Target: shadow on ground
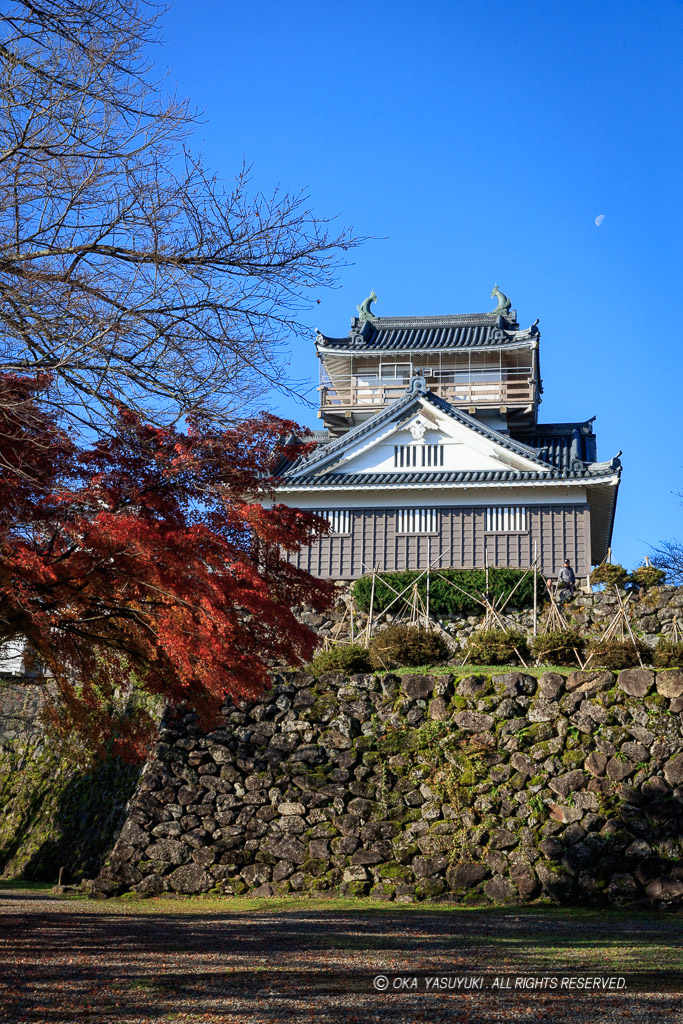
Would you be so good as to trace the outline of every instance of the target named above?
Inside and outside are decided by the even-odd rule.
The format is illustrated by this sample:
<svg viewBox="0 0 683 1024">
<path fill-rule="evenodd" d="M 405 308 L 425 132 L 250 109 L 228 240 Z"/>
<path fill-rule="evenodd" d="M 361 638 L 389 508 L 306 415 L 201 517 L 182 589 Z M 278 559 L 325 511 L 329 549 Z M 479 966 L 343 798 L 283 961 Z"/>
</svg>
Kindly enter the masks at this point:
<svg viewBox="0 0 683 1024">
<path fill-rule="evenodd" d="M 468 1021 L 475 1024 L 514 1019 L 563 1021 L 560 996 L 539 992 L 532 1008 L 550 1015 L 529 1015 L 528 993 L 503 995 L 438 993 L 434 995 L 384 994 L 373 991 L 372 980 L 376 972 L 441 973 L 580 971 L 612 975 L 631 970 L 675 968 L 680 965 L 680 918 L 676 915 L 649 916 L 645 914 L 494 910 L 442 912 L 397 911 L 192 914 L 165 913 L 111 912 L 104 906 L 85 903 L 47 902 L 16 891 L 1 903 L 0 1020 L 33 1024 L 187 1021 L 245 1022 L 296 1021 Z M 667 997 L 629 995 L 619 1019 L 628 1020 L 633 1006 L 647 1004 L 648 1022 L 673 1020 Z M 616 1011 L 615 993 L 603 997 L 605 1010 Z M 574 1015 L 573 1023 L 616 1018 Z M 590 1012 L 601 1009 L 597 996 Z M 660 999 L 662 1017 L 655 1012 Z"/>
</svg>

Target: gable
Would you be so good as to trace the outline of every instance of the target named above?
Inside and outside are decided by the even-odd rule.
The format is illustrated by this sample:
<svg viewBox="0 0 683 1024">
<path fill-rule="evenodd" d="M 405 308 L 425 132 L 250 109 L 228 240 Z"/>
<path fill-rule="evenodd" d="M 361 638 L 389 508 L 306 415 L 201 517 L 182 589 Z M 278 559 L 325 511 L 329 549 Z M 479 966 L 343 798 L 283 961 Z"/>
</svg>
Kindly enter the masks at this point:
<svg viewBox="0 0 683 1024">
<path fill-rule="evenodd" d="M 397 401 L 393 416 L 379 415 L 360 430 L 352 431 L 330 450 L 313 459 L 316 464 L 314 473 L 354 474 L 397 473 L 419 470 L 438 470 L 444 472 L 531 471 L 550 468 L 537 457 L 534 452 L 487 427 L 448 405 L 418 394 L 411 402 Z M 313 466 L 300 467 L 309 476 Z"/>
</svg>

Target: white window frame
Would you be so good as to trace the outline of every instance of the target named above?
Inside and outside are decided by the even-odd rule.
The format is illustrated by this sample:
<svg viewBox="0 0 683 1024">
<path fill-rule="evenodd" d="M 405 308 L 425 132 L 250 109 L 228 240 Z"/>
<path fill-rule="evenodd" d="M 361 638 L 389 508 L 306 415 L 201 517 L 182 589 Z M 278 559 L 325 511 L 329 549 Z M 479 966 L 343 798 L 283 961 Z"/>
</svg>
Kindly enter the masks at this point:
<svg viewBox="0 0 683 1024">
<path fill-rule="evenodd" d="M 485 511 L 485 532 L 493 534 L 529 533 L 528 521 L 528 509 L 524 506 L 502 506 L 486 506 Z"/>
<path fill-rule="evenodd" d="M 315 514 L 326 519 L 330 525 L 330 536 L 340 536 L 351 535 L 352 531 L 352 511 L 348 509 L 338 508 L 339 509 L 321 510 L 316 510 Z"/>
<path fill-rule="evenodd" d="M 441 469 L 444 465 L 444 445 L 440 443 L 434 444 L 416 444 L 394 445 L 394 469 Z"/>
<path fill-rule="evenodd" d="M 430 535 L 437 534 L 439 530 L 439 509 L 432 508 L 415 507 L 417 508 L 402 508 L 396 509 L 396 535 Z"/>
</svg>

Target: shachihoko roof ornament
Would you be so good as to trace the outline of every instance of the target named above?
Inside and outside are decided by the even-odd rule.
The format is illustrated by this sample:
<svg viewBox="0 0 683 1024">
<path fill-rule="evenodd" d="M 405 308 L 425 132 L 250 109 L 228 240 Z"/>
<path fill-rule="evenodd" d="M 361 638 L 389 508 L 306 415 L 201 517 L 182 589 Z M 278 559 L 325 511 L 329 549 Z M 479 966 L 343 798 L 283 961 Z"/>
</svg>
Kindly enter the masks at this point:
<svg viewBox="0 0 683 1024">
<path fill-rule="evenodd" d="M 376 321 L 378 318 L 371 312 L 370 307 L 372 303 L 378 301 L 374 290 L 372 290 L 369 296 L 359 305 L 357 307 L 360 322 L 371 321 Z"/>
<path fill-rule="evenodd" d="M 497 308 L 491 312 L 500 316 L 507 316 L 511 307 L 511 300 L 503 293 L 498 289 L 497 282 L 491 292 L 491 298 L 497 297 L 498 303 Z"/>
<path fill-rule="evenodd" d="M 426 382 L 423 376 L 422 371 L 418 370 L 412 377 L 406 390 L 406 394 L 426 394 L 428 390 Z"/>
</svg>

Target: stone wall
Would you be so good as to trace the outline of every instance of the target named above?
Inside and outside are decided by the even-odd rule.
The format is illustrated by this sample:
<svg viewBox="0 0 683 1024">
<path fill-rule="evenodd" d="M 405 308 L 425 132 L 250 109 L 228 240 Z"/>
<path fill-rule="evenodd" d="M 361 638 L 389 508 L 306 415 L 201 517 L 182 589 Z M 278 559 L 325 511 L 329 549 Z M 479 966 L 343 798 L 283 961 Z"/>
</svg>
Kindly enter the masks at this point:
<svg viewBox="0 0 683 1024">
<path fill-rule="evenodd" d="M 77 766 L 73 750 L 66 749 L 46 732 L 43 717 L 47 689 L 32 679 L 18 681 L 0 679 L 0 877 L 29 879 L 41 881 L 57 881 L 61 867 L 65 869 L 64 881 L 75 881 L 99 871 L 125 819 L 127 801 L 137 786 L 140 769 L 112 758 L 87 766 Z"/>
<path fill-rule="evenodd" d="M 145 768 L 125 824 L 102 873 L 89 887 L 102 895 L 132 890 L 141 895 L 206 892 L 264 895 L 309 891 L 364 895 L 405 902 L 433 898 L 470 902 L 525 901 L 543 897 L 562 902 L 642 902 L 655 905 L 683 898 L 682 830 L 683 822 L 683 672 L 636 670 L 544 674 L 538 679 L 521 671 L 460 678 L 451 675 L 324 675 L 316 680 L 302 671 L 275 676 L 275 685 L 260 701 L 225 708 L 223 727 L 204 735 L 192 713 L 164 719 L 156 752 Z"/>
<path fill-rule="evenodd" d="M 660 635 L 669 636 L 677 630 L 683 640 L 683 587 L 661 586 L 650 590 L 631 594 L 621 590 L 618 596 L 613 589 L 590 593 L 579 592 L 563 608 L 566 617 L 585 637 L 600 635 L 618 609 L 619 601 L 623 601 L 634 632 L 650 647 L 654 647 Z M 338 599 L 333 609 L 323 614 L 307 610 L 301 614 L 302 620 L 316 630 L 322 640 L 330 636 L 345 641 L 351 640 L 350 619 L 347 609 L 349 585 L 341 580 L 337 585 Z M 464 617 L 439 618 L 438 622 L 460 647 L 482 623 L 483 615 L 472 615 Z M 533 626 L 533 612 L 529 609 L 518 609 L 511 605 L 506 610 L 506 616 L 524 630 L 531 630 Z M 357 637 L 367 624 L 367 614 L 354 612 L 354 630 Z M 390 613 L 377 617 L 377 627 L 394 621 L 394 614 Z M 540 608 L 539 621 L 542 627 L 547 610 Z"/>
</svg>

